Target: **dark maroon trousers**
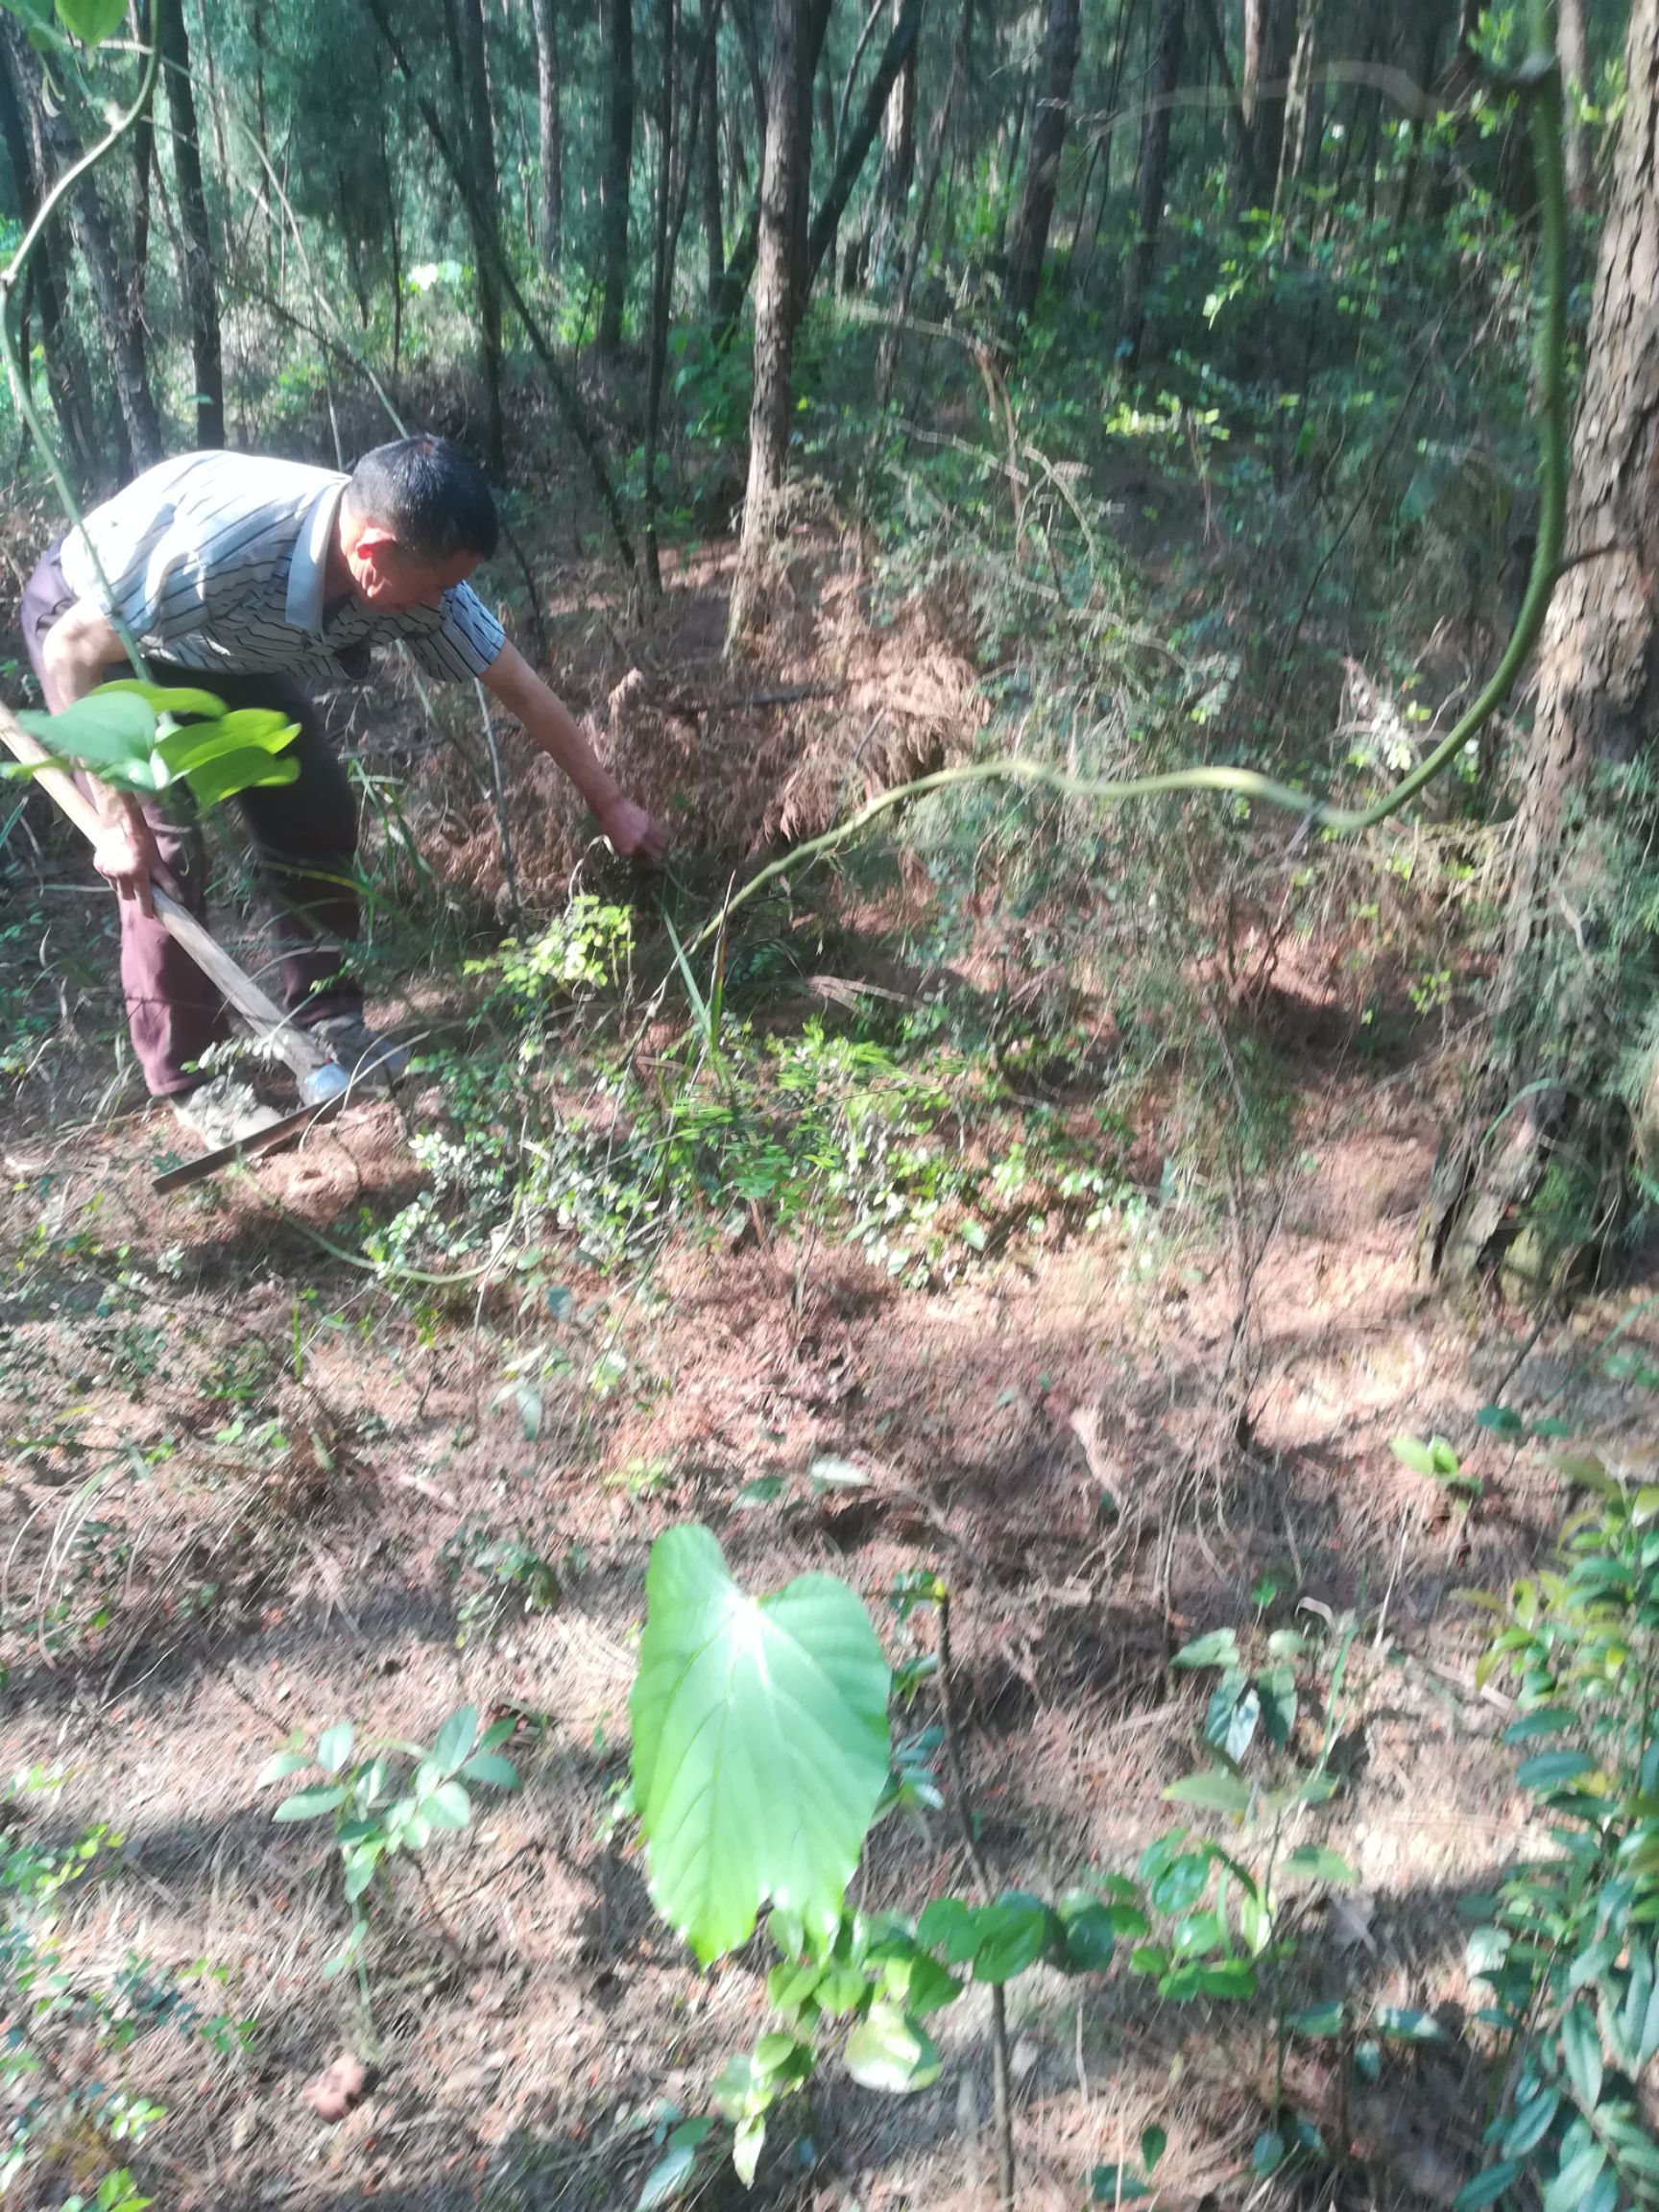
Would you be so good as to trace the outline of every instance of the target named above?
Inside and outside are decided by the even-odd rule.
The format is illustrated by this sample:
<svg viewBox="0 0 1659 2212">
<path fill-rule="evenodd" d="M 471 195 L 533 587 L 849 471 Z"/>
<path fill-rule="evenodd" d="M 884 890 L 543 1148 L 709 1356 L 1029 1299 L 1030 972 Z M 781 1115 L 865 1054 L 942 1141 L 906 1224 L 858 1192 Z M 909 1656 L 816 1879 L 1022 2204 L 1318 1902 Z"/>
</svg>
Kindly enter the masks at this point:
<svg viewBox="0 0 1659 2212">
<path fill-rule="evenodd" d="M 206 674 L 156 661 L 155 680 L 209 689 L 230 708 L 260 707 L 279 709 L 300 726 L 286 757 L 300 761 L 299 780 L 285 785 L 247 790 L 236 799 L 276 929 L 280 990 L 262 974 L 258 978 L 302 1026 L 362 1007 L 361 990 L 345 969 L 346 951 L 359 926 L 354 887 L 358 811 L 346 773 L 325 733 L 316 702 L 295 679 L 274 674 Z M 227 1012 L 216 989 L 157 922 L 126 899 L 120 901 L 121 975 L 133 1050 L 152 1095 L 186 1094 L 204 1079 L 198 1064 L 209 1046 L 228 1036 Z M 144 805 L 163 866 L 162 886 L 200 920 L 205 920 L 208 865 L 200 830 L 188 806 L 169 794 Z M 57 544 L 38 563 L 22 598 L 20 619 L 26 652 L 42 685 L 45 633 L 76 598 L 63 578 Z"/>
</svg>

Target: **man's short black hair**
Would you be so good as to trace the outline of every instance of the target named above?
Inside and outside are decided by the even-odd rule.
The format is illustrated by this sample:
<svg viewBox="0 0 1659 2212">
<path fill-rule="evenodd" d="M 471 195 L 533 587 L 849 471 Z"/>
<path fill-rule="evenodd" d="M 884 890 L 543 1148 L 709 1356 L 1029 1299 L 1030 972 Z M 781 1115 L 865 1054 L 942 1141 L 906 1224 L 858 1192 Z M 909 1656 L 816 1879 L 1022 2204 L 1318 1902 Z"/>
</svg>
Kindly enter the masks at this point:
<svg viewBox="0 0 1659 2212">
<path fill-rule="evenodd" d="M 353 513 L 389 532 L 401 549 L 417 560 L 443 564 L 465 552 L 488 559 L 496 548 L 499 527 L 494 500 L 484 475 L 450 440 L 424 433 L 379 445 L 361 457 L 353 469 L 347 495 Z"/>
</svg>

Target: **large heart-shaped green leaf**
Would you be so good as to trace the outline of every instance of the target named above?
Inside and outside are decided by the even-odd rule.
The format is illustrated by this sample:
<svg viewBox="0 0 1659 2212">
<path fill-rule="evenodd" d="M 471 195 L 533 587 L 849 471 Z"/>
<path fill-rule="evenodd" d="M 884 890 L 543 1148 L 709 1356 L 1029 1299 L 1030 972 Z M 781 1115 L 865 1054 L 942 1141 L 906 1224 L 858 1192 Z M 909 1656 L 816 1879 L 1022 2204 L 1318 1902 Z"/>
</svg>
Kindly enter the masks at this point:
<svg viewBox="0 0 1659 2212">
<path fill-rule="evenodd" d="M 669 1530 L 653 1547 L 647 1580 L 647 1616 L 632 1699 L 634 1797 L 647 1845 L 652 1900 L 706 1964 L 748 1938 L 765 1898 L 825 1931 L 833 1926 L 887 1777 L 890 1760 L 888 1665 L 861 1601 L 830 1575 L 805 1575 L 772 1596 L 753 1599 L 733 1581 L 716 1540 L 693 1525 Z"/>
<path fill-rule="evenodd" d="M 156 730 L 156 714 L 146 701 L 131 691 L 95 692 L 54 714 L 25 711 L 15 718 L 57 757 L 76 760 L 100 770 L 149 759 Z"/>
<path fill-rule="evenodd" d="M 86 46 L 96 46 L 111 36 L 127 17 L 125 0 L 56 0 L 58 14 L 67 29 Z"/>
</svg>

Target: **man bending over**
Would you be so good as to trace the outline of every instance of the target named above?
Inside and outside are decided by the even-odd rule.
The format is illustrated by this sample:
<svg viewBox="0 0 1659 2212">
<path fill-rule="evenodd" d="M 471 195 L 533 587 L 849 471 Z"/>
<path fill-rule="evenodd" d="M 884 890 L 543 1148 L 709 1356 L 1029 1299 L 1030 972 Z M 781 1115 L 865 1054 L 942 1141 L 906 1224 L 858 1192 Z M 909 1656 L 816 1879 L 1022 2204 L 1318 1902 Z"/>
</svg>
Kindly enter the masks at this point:
<svg viewBox="0 0 1659 2212">
<path fill-rule="evenodd" d="M 285 1007 L 330 1056 L 303 1089 L 308 1103 L 336 1094 L 355 1076 L 397 1076 L 406 1056 L 365 1025 L 361 989 L 342 963 L 356 927 L 356 804 L 309 686 L 365 678 L 373 647 L 401 639 L 429 677 L 481 681 L 578 788 L 614 848 L 627 857 L 661 858 L 664 834 L 601 767 L 565 706 L 531 669 L 466 581 L 497 543 L 497 514 L 486 480 L 450 442 L 423 434 L 374 448 L 349 476 L 298 463 L 228 452 L 191 452 L 147 470 L 41 557 L 21 602 L 23 641 L 51 710 L 61 709 L 128 665 L 119 624 L 140 648 L 156 682 L 206 687 L 234 708 L 276 708 L 300 727 L 287 756 L 300 764 L 296 782 L 243 792 L 237 799 L 263 879 L 276 905 Z M 172 797 L 144 802 L 87 780 L 104 827 L 94 859 L 119 895 L 122 979 L 133 1049 L 149 1089 L 208 1147 L 242 1140 L 278 1118 L 246 1084 L 209 1073 L 203 1057 L 227 1034 L 225 1008 L 212 985 L 154 917 L 151 877 L 202 919 L 207 868 L 199 830 Z"/>
</svg>

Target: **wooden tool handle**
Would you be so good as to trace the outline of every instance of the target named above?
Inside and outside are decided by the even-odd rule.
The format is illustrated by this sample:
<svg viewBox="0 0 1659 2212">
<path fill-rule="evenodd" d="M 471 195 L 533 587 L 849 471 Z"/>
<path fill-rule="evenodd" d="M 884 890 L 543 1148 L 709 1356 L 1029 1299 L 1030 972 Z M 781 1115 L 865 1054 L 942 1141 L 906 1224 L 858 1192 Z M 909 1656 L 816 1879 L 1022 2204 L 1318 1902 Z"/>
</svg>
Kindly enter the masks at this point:
<svg viewBox="0 0 1659 2212">
<path fill-rule="evenodd" d="M 157 884 L 151 883 L 155 913 L 165 928 L 253 1028 L 256 1035 L 272 1045 L 302 1079 L 323 1066 L 327 1056 L 222 949 L 201 923 Z M 0 705 L 0 739 L 17 759 L 37 770 L 32 780 L 43 787 L 87 839 L 96 845 L 104 828 L 94 807 L 70 776 L 48 764 L 52 756 Z"/>
</svg>

